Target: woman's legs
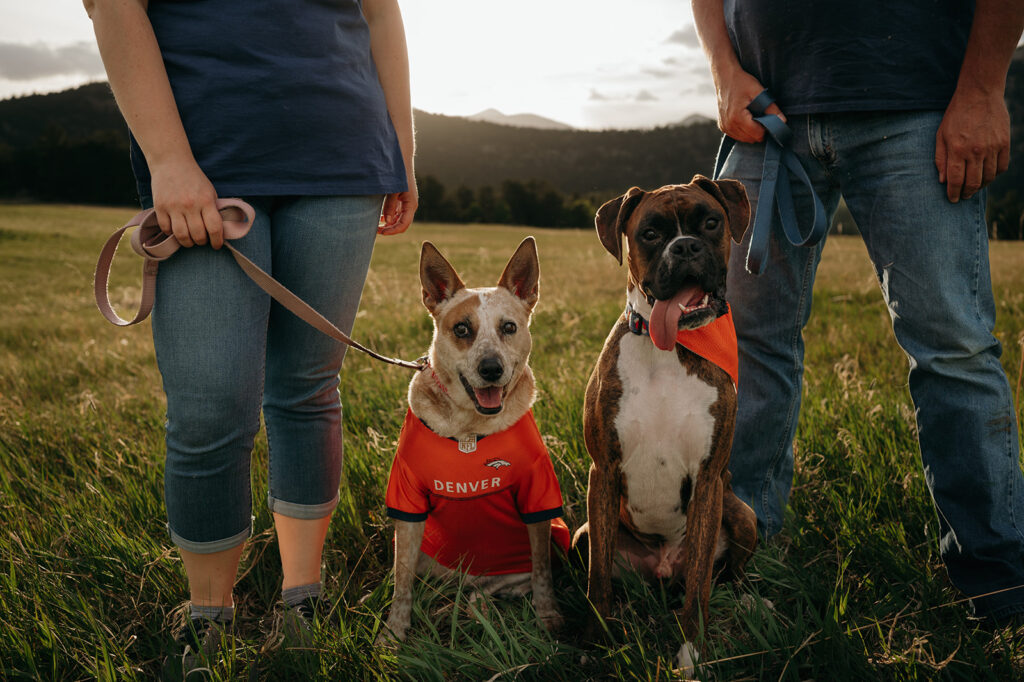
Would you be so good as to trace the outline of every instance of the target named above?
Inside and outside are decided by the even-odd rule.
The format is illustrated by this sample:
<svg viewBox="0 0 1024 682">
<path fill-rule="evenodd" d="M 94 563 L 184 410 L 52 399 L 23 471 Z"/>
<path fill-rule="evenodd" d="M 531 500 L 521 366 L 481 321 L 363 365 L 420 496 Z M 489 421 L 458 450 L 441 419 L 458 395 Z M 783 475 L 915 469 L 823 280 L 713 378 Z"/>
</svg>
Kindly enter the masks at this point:
<svg viewBox="0 0 1024 682">
<path fill-rule="evenodd" d="M 165 495 L 171 539 L 181 549 L 194 606 L 231 606 L 231 590 L 242 545 L 251 533 L 250 455 L 259 424 L 267 325 L 271 299 L 245 276 L 226 249 L 217 250 L 204 246 L 184 249 L 160 265 L 153 319 L 154 342 L 167 400 Z M 256 204 L 256 218 L 250 233 L 233 244 L 261 267 L 270 267 L 270 225 L 265 202 Z"/>
<path fill-rule="evenodd" d="M 181 550 L 194 606 L 228 606 L 242 546 L 251 531 L 250 452 L 258 428 L 261 394 L 271 448 L 270 502 L 279 536 L 285 588 L 319 581 L 322 551 L 331 513 L 337 502 L 342 456 L 340 400 L 337 393 L 338 375 L 346 346 L 321 334 L 272 301 L 242 273 L 226 250 L 184 249 L 161 265 L 153 320 L 154 338 L 168 404 L 165 492 L 171 538 Z M 258 213 L 251 231 L 234 245 L 345 331 L 351 330 L 369 263 L 382 197 L 302 197 L 251 200 Z"/>
<path fill-rule="evenodd" d="M 266 384 L 263 407 L 270 449 L 270 467 L 268 504 L 274 516 L 282 562 L 284 589 L 319 583 L 322 551 L 332 511 L 337 504 L 343 453 L 340 397 L 338 393 L 338 376 L 347 347 L 317 331 L 275 302 L 271 305 L 266 354 Z M 382 200 L 380 196 L 354 196 L 350 197 L 305 197 L 279 200 L 272 214 L 273 276 L 347 333 L 351 331 L 372 253 Z"/>
</svg>

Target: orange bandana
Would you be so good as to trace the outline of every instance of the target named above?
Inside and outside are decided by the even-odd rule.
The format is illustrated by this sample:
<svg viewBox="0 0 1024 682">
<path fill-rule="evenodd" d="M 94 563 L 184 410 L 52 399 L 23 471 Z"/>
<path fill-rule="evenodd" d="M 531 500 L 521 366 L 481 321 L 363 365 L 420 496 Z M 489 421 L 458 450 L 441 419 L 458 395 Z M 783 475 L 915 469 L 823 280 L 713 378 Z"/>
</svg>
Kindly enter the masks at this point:
<svg viewBox="0 0 1024 682">
<path fill-rule="evenodd" d="M 681 345 L 726 371 L 732 379 L 734 386 L 738 385 L 738 351 L 736 334 L 730 307 L 727 303 L 727 312 L 709 324 L 697 329 L 680 330 L 677 334 L 676 341 Z"/>
<path fill-rule="evenodd" d="M 738 354 L 737 339 L 730 306 L 728 304 L 726 313 L 705 326 L 695 329 L 678 330 L 675 342 L 711 362 L 725 371 L 732 379 L 734 386 L 738 385 Z M 626 321 L 631 333 L 649 335 L 649 323 L 635 310 L 627 304 Z"/>
</svg>

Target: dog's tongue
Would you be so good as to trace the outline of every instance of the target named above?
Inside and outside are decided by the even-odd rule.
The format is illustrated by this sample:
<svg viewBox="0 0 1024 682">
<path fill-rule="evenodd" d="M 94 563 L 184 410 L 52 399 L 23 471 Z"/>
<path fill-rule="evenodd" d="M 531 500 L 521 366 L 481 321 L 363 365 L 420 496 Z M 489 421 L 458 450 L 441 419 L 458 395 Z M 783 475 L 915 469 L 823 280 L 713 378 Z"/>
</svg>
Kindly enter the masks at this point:
<svg viewBox="0 0 1024 682">
<path fill-rule="evenodd" d="M 474 388 L 475 397 L 480 406 L 484 408 L 497 408 L 501 406 L 502 388 L 498 386 L 492 386 L 494 387 Z"/>
<path fill-rule="evenodd" d="M 666 350 L 672 350 L 675 346 L 679 320 L 682 314 L 682 306 L 690 305 L 694 298 L 703 297 L 703 292 L 697 285 L 682 290 L 669 300 L 656 300 L 653 307 L 649 324 L 649 333 L 652 340 L 659 349 Z"/>
</svg>

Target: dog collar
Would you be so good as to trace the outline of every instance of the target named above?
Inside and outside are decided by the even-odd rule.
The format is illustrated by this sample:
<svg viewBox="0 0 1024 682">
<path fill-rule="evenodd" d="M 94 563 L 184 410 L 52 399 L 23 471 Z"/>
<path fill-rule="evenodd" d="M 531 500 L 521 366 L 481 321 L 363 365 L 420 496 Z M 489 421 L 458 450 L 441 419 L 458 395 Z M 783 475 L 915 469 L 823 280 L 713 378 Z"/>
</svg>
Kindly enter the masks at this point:
<svg viewBox="0 0 1024 682">
<path fill-rule="evenodd" d="M 649 325 L 648 320 L 643 317 L 640 313 L 635 310 L 631 303 L 627 302 L 625 312 L 627 322 L 630 332 L 637 335 L 649 336 Z"/>
</svg>

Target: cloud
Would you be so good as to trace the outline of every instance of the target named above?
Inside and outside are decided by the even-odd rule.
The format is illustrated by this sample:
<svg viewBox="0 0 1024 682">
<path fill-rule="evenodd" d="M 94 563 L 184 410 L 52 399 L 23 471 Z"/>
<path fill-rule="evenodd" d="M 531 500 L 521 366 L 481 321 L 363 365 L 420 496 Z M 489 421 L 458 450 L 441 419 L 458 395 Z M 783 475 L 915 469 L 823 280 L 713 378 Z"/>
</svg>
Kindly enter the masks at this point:
<svg viewBox="0 0 1024 682">
<path fill-rule="evenodd" d="M 678 69 L 652 67 L 646 67 L 642 69 L 642 73 L 658 79 L 666 79 L 675 78 L 679 76 Z"/>
<path fill-rule="evenodd" d="M 648 102 L 657 101 L 660 99 L 647 90 L 645 89 L 639 91 L 634 99 L 638 102 Z"/>
<path fill-rule="evenodd" d="M 607 101 L 609 98 L 599 92 L 595 89 L 591 88 L 588 100 L 593 101 Z"/>
<path fill-rule="evenodd" d="M 54 48 L 43 43 L 25 44 L 0 42 L 0 78 L 18 81 L 24 81 L 55 76 L 72 75 L 101 76 L 105 73 L 95 44 L 84 41 L 68 45 Z"/>
<path fill-rule="evenodd" d="M 680 94 L 684 96 L 694 94 L 708 96 L 713 96 L 717 93 L 712 82 L 706 81 L 697 81 L 699 82 L 692 83 L 686 88 L 683 89 Z"/>
<path fill-rule="evenodd" d="M 695 29 L 694 25 L 689 25 L 674 32 L 666 39 L 666 43 L 680 44 L 687 47 L 696 48 L 700 48 L 700 42 Z"/>
</svg>

